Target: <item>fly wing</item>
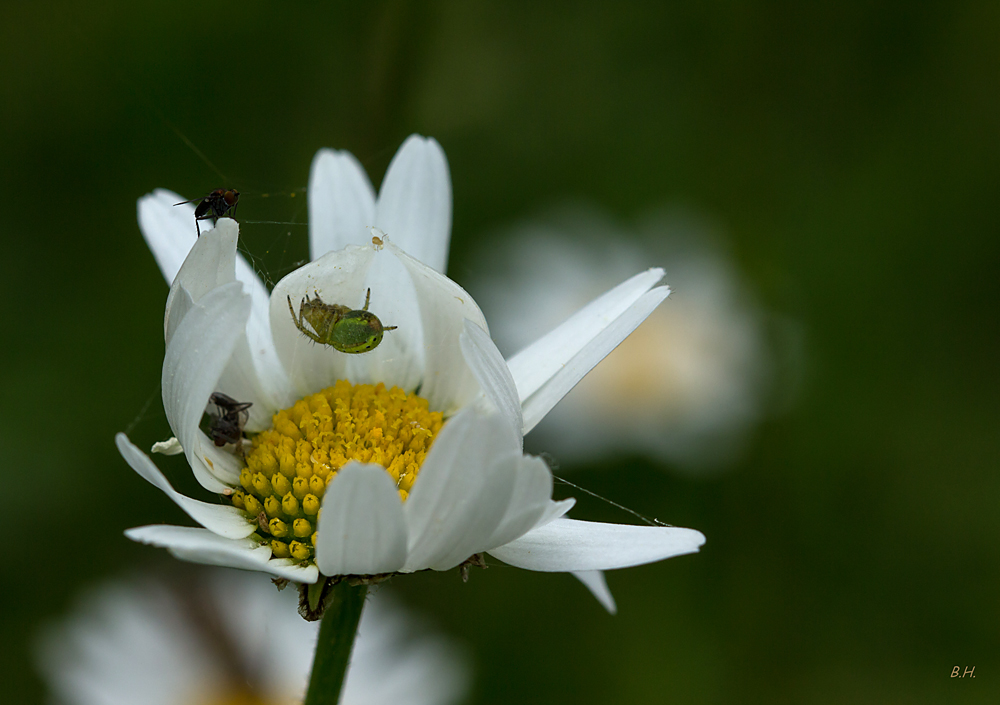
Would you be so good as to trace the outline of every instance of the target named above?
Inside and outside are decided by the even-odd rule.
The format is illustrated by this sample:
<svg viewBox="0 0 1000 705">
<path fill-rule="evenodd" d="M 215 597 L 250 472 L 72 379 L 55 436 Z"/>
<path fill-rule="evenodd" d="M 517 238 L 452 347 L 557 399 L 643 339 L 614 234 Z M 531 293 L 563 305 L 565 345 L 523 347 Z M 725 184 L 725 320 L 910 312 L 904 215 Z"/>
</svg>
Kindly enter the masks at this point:
<svg viewBox="0 0 1000 705">
<path fill-rule="evenodd" d="M 205 219 L 213 217 L 213 215 L 206 215 L 213 204 L 212 200 L 204 197 L 195 209 L 195 219 Z"/>
</svg>

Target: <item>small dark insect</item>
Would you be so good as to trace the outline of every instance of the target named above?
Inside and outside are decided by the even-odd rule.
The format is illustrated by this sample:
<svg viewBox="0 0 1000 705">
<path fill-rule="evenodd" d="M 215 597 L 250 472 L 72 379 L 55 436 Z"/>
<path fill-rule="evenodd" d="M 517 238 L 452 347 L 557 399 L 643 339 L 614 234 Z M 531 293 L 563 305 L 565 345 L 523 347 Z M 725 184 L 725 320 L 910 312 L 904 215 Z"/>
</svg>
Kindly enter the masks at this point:
<svg viewBox="0 0 1000 705">
<path fill-rule="evenodd" d="M 210 397 L 210 402 L 218 408 L 220 413 L 211 423 L 210 434 L 216 447 L 220 447 L 230 443 L 238 443 L 242 438 L 243 427 L 249 418 L 249 413 L 248 409 L 252 406 L 252 402 L 239 402 L 220 392 L 215 392 Z"/>
<path fill-rule="evenodd" d="M 213 191 L 204 197 L 181 202 L 173 205 L 181 205 L 187 203 L 198 202 L 195 212 L 196 229 L 200 238 L 200 230 L 199 221 L 211 219 L 215 223 L 217 219 L 223 216 L 231 210 L 235 211 L 240 195 L 239 191 L 219 188 Z"/>
</svg>

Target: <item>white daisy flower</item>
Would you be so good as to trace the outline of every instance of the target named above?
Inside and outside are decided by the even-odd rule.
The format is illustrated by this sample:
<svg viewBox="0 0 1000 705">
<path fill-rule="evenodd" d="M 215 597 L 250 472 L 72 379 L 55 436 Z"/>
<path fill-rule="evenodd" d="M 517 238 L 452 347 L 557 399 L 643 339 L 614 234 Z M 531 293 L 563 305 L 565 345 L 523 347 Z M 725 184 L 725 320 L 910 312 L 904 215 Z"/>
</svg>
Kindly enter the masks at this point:
<svg viewBox="0 0 1000 705">
<path fill-rule="evenodd" d="M 736 457 L 764 411 L 772 380 L 772 359 L 764 317 L 717 234 L 701 219 L 678 212 L 654 212 L 642 218 L 634 229 L 621 228 L 606 214 L 587 206 L 567 206 L 512 228 L 497 237 L 482 237 L 480 242 L 504 242 L 504 251 L 483 247 L 481 276 L 476 278 L 476 294 L 489 316 L 492 332 L 501 350 L 518 350 L 572 314 L 580 306 L 630 272 L 650 253 L 666 264 L 673 291 L 669 302 L 652 313 L 646 322 L 570 393 L 565 401 L 544 419 L 532 441 L 564 462 L 585 461 L 625 451 L 647 453 L 687 469 L 719 468 Z"/>
<path fill-rule="evenodd" d="M 40 638 L 36 660 L 52 691 L 52 702 L 62 705 L 278 705 L 303 702 L 319 624 L 304 621 L 295 614 L 293 591 L 278 592 L 268 583 L 234 571 L 214 571 L 172 586 L 148 578 L 108 583 L 87 593 L 70 617 L 49 627 Z M 453 643 L 431 632 L 381 593 L 370 596 L 364 610 L 341 697 L 341 705 L 415 703 L 423 705 L 443 705 L 457 701 L 467 689 L 469 675 L 463 654 Z"/>
<path fill-rule="evenodd" d="M 604 524 L 565 518 L 574 500 L 552 501 L 552 473 L 541 459 L 522 454 L 522 439 L 583 376 L 629 334 L 669 293 L 659 268 L 641 272 L 604 294 L 506 362 L 490 339 L 484 316 L 470 295 L 444 275 L 450 232 L 451 188 L 446 158 L 435 140 L 410 136 L 393 159 L 377 197 L 362 168 L 350 154 L 322 149 L 313 161 L 309 187 L 311 262 L 283 278 L 270 293 L 237 251 L 238 226 L 228 218 L 196 239 L 191 206 L 174 207 L 180 196 L 160 190 L 139 200 L 139 225 L 171 287 L 166 306 L 162 393 L 167 419 L 200 484 L 223 497 L 223 505 L 204 502 L 178 494 L 148 457 L 119 433 L 117 444 L 126 461 L 204 527 L 148 526 L 126 531 L 130 539 L 164 547 L 182 559 L 261 571 L 302 583 L 315 583 L 320 576 L 371 575 L 454 569 L 485 551 L 509 564 L 531 570 L 576 573 L 610 609 L 612 603 L 599 571 L 637 565 L 696 551 L 705 539 L 699 531 L 679 528 Z M 370 289 L 371 311 L 386 325 L 396 325 L 373 351 L 353 356 L 313 342 L 298 329 L 288 307 L 310 297 L 359 309 Z M 214 392 L 251 404 L 245 429 L 255 436 L 245 456 L 217 446 L 198 426 Z"/>
</svg>

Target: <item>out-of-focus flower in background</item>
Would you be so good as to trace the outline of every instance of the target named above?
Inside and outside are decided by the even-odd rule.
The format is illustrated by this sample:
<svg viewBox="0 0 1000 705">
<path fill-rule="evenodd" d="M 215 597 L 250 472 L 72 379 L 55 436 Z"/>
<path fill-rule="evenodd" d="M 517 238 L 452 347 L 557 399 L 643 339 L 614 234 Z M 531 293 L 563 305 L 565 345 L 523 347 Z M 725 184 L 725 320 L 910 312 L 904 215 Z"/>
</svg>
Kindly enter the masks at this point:
<svg viewBox="0 0 1000 705">
<path fill-rule="evenodd" d="M 184 585 L 160 582 L 147 576 L 106 583 L 83 595 L 72 615 L 46 628 L 38 642 L 37 663 L 48 682 L 54 704 L 67 705 L 282 705 L 301 702 L 308 679 L 319 624 L 303 621 L 296 612 L 295 590 L 278 591 L 259 575 L 221 569 L 191 571 Z M 373 593 L 365 606 L 340 705 L 373 705 L 399 703 L 429 705 L 453 703 L 465 693 L 469 680 L 469 667 L 463 651 L 451 641 L 431 631 L 382 592 Z"/>
<path fill-rule="evenodd" d="M 649 454 L 683 469 L 719 468 L 736 458 L 756 423 L 763 417 L 772 394 L 773 355 L 767 319 L 728 253 L 723 238 L 707 222 L 691 214 L 664 210 L 649 213 L 627 229 L 593 206 L 565 206 L 515 226 L 498 238 L 483 237 L 474 293 L 491 323 L 491 330 L 500 349 L 507 357 L 562 321 L 597 294 L 653 262 L 665 268 L 672 295 L 540 423 L 533 441 L 564 463 L 580 462 L 624 451 Z"/>
</svg>

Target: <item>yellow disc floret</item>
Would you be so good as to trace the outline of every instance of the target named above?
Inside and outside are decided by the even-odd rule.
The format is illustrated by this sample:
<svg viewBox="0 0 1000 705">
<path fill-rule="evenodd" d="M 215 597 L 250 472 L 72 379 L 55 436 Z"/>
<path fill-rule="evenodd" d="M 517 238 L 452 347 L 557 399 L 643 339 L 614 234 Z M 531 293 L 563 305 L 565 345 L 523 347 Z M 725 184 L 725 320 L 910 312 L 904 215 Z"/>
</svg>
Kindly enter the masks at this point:
<svg viewBox="0 0 1000 705">
<path fill-rule="evenodd" d="M 241 487 L 232 492 L 231 501 L 258 527 L 254 534 L 262 544 L 269 545 L 274 556 L 302 562 L 312 560 L 321 502 L 327 487 L 342 466 L 352 460 L 382 465 L 396 484 L 402 501 L 406 500 L 428 451 L 443 423 L 442 413 L 429 411 L 427 400 L 394 387 L 357 385 L 341 380 L 331 387 L 302 399 L 290 408 L 278 412 L 272 417 L 273 427 L 255 436 L 240 477 Z"/>
</svg>

